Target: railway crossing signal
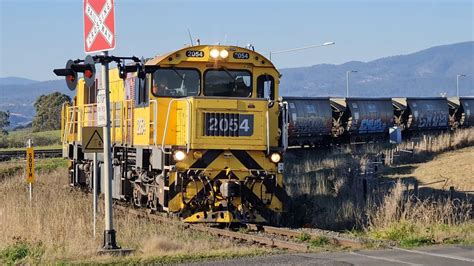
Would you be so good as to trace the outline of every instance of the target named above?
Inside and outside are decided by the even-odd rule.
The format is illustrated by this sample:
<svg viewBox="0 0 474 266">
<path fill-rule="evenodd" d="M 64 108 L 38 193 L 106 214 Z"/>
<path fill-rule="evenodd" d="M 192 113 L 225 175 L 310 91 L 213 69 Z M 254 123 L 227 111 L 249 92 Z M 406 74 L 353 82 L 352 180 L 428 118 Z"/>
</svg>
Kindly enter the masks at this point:
<svg viewBox="0 0 474 266">
<path fill-rule="evenodd" d="M 95 66 L 95 61 L 92 56 L 88 56 L 83 60 L 67 60 L 66 68 L 62 69 L 54 69 L 53 72 L 58 76 L 65 76 L 67 86 L 71 90 L 75 90 L 78 80 L 78 73 L 83 73 L 84 79 L 87 86 L 90 87 L 94 84 L 96 71 Z"/>
<path fill-rule="evenodd" d="M 83 0 L 84 26 L 84 47 L 86 53 L 91 53 L 112 50 L 115 48 L 115 23 L 114 0 Z"/>
</svg>

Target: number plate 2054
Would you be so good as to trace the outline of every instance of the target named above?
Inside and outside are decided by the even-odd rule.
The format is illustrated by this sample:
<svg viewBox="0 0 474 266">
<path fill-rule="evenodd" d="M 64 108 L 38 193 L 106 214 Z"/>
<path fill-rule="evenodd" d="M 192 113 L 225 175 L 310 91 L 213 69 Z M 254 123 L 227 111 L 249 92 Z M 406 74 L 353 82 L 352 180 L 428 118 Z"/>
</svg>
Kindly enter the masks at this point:
<svg viewBox="0 0 474 266">
<path fill-rule="evenodd" d="M 221 113 L 205 113 L 204 130 L 204 136 L 226 136 L 231 137 L 252 136 L 254 129 L 254 115 L 252 114 Z"/>
</svg>

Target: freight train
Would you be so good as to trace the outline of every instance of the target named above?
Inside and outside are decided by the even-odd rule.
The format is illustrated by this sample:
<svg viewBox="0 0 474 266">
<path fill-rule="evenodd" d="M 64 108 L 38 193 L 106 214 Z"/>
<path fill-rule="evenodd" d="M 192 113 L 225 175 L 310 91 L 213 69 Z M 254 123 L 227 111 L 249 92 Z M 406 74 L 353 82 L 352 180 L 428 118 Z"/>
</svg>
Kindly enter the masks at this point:
<svg viewBox="0 0 474 266">
<path fill-rule="evenodd" d="M 176 215 L 191 223 L 207 222 L 212 223 L 278 223 L 287 196 L 283 184 L 283 155 L 286 145 L 286 108 L 279 95 L 279 73 L 270 60 L 253 50 L 235 46 L 200 45 L 183 48 L 151 59 L 138 67 L 142 72 L 128 74 L 126 70 L 135 67 L 122 65 L 109 71 L 111 134 L 113 168 L 112 197 L 117 200 L 129 201 L 135 206 Z M 63 106 L 61 130 L 64 156 L 70 159 L 70 183 L 75 186 L 91 187 L 93 153 L 84 152 L 86 141 L 82 135 L 83 128 L 97 126 L 96 120 L 98 109 L 96 96 L 100 87 L 97 81 L 89 87 L 86 83 L 91 71 L 77 82 L 76 93 L 72 104 Z M 72 85 L 76 77 L 70 69 L 73 63 L 68 63 L 67 68 L 54 71 L 67 76 L 66 80 Z M 87 65 L 79 64 L 76 68 L 84 70 Z"/>
<path fill-rule="evenodd" d="M 405 139 L 429 133 L 435 133 L 452 131 L 458 128 L 474 126 L 474 97 L 446 98 L 323 98 L 297 97 L 284 97 L 283 101 L 288 104 L 288 145 L 297 147 L 314 146 L 325 146 L 343 143 L 382 141 L 388 141 L 390 128 L 398 128 Z"/>
<path fill-rule="evenodd" d="M 445 131 L 474 125 L 474 98 L 460 98 L 454 101 L 443 98 L 407 98 L 399 99 L 280 97 L 279 92 L 280 74 L 269 59 L 251 49 L 233 46 L 211 45 L 200 45 L 187 47 L 140 62 L 135 56 L 133 65 L 120 64 L 109 72 L 112 173 L 112 196 L 115 200 L 126 201 L 137 207 L 143 207 L 181 217 L 187 223 L 265 223 L 278 224 L 288 199 L 283 182 L 284 152 L 290 146 L 317 146 L 356 141 L 386 140 L 390 128 L 397 127 L 407 136 L 422 132 Z M 103 85 L 90 74 L 96 70 L 90 66 L 92 58 L 86 58 L 81 65 L 81 60 L 69 61 L 65 69 L 55 69 L 56 74 L 65 76 L 69 88 L 76 91 L 73 102 L 62 107 L 61 133 L 63 144 L 63 156 L 70 160 L 69 175 L 71 185 L 92 189 L 93 154 L 85 151 L 86 141 L 83 137 L 83 129 L 98 126 L 98 92 Z M 99 154 L 98 178 L 104 180 L 103 155 Z M 84 73 L 84 79 L 78 80 L 73 68 Z"/>
</svg>

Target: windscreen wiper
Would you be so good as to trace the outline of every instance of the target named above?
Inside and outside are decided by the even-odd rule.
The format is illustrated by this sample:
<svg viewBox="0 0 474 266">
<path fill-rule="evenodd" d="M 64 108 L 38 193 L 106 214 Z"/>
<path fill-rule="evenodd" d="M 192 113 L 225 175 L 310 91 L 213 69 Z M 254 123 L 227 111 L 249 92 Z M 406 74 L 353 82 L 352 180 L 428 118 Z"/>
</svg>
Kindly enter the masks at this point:
<svg viewBox="0 0 474 266">
<path fill-rule="evenodd" d="M 229 77 L 231 77 L 234 81 L 236 80 L 236 76 L 233 75 L 226 67 L 222 67 L 222 68 L 226 73 Z"/>
<path fill-rule="evenodd" d="M 182 81 L 184 81 L 185 77 L 184 79 L 184 76 L 181 76 L 181 75 L 175 67 L 171 67 L 171 68 Z"/>
</svg>

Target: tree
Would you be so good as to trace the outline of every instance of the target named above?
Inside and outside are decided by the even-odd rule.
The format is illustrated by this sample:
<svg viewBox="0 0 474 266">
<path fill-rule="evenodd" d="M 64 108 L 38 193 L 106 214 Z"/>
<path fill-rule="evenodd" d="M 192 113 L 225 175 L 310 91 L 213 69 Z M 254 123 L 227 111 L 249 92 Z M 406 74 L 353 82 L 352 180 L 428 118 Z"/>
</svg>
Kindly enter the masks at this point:
<svg viewBox="0 0 474 266">
<path fill-rule="evenodd" d="M 9 126 L 10 124 L 10 123 L 9 119 L 10 115 L 9 111 L 3 112 L 5 111 L 0 111 L 0 134 L 8 134 L 8 133 L 4 128 Z"/>
<path fill-rule="evenodd" d="M 36 101 L 34 105 L 36 112 L 35 116 L 32 123 L 32 127 L 34 132 L 40 131 L 60 129 L 61 109 L 64 102 L 71 102 L 71 98 L 67 95 L 63 94 L 59 92 L 55 92 L 48 95 L 41 95 Z"/>
</svg>

